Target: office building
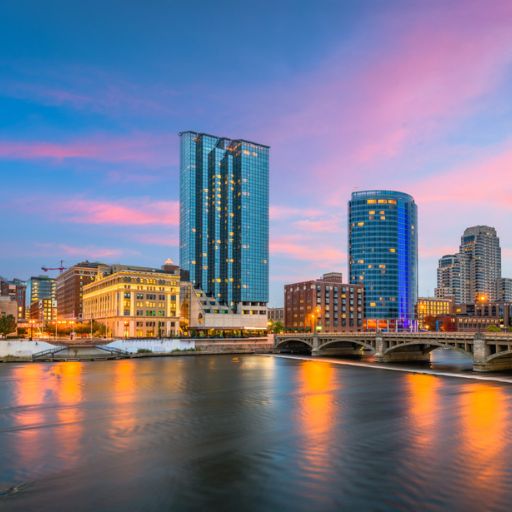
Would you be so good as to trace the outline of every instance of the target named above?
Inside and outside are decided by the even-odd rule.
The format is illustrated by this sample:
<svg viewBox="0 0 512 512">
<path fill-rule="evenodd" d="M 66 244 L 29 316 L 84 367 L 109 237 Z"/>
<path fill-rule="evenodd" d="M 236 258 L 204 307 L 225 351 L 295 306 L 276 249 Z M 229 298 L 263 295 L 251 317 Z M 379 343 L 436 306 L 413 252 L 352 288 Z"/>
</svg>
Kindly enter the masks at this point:
<svg viewBox="0 0 512 512">
<path fill-rule="evenodd" d="M 162 269 L 121 265 L 113 265 L 106 268 L 99 266 L 96 279 L 83 287 L 83 319 L 96 321 L 106 326 L 108 337 L 131 338 L 138 337 L 145 338 L 168 337 L 177 335 L 179 331 L 180 303 L 180 275 L 179 268 L 167 262 Z"/>
<path fill-rule="evenodd" d="M 268 300 L 268 211 L 269 147 L 245 140 L 234 140 L 191 131 L 181 132 L 180 197 L 180 266 L 197 290 L 201 290 L 219 304 L 227 307 L 232 314 L 240 314 L 248 310 L 250 315 L 266 316 L 266 304 Z"/>
<path fill-rule="evenodd" d="M 422 330 L 440 330 L 437 318 L 441 316 L 453 314 L 453 299 L 449 298 L 423 297 L 419 297 L 416 306 L 416 317 L 418 321 L 418 327 Z"/>
<path fill-rule="evenodd" d="M 418 294 L 418 259 L 417 208 L 413 198 L 406 193 L 384 190 L 354 192 L 349 203 L 348 229 L 349 237 L 349 261 L 350 283 L 363 285 L 365 290 L 365 316 L 368 321 L 372 320 L 376 328 L 410 328 L 415 316 L 415 306 Z"/>
<path fill-rule="evenodd" d="M 85 261 L 74 265 L 63 272 L 56 279 L 56 296 L 58 307 L 58 320 L 68 320 L 81 321 L 83 318 L 83 287 L 95 280 L 100 269 L 102 268 L 106 269 L 108 267 L 102 263 Z"/>
<path fill-rule="evenodd" d="M 34 303 L 44 299 L 49 299 L 56 302 L 56 283 L 55 279 L 42 275 L 44 276 L 30 277 L 30 304 Z"/>
<path fill-rule="evenodd" d="M 284 320 L 286 329 L 304 331 L 339 332 L 350 332 L 364 330 L 364 286 L 357 284 L 345 284 L 342 280 L 342 274 L 334 272 L 322 275 L 324 276 L 319 279 L 285 285 L 284 296 Z"/>
</svg>

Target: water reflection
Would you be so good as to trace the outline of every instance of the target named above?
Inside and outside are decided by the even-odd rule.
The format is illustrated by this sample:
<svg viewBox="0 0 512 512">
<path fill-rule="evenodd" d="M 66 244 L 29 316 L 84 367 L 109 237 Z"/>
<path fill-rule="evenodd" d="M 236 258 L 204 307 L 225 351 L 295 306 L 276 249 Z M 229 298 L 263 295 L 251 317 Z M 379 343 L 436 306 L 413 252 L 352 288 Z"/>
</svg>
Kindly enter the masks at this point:
<svg viewBox="0 0 512 512">
<path fill-rule="evenodd" d="M 306 470 L 310 477 L 321 478 L 329 468 L 329 453 L 331 438 L 334 428 L 334 397 L 333 392 L 335 371 L 332 365 L 312 361 L 301 364 L 298 376 L 298 386 L 300 397 L 297 411 L 301 436 L 303 437 L 303 447 Z M 341 404 L 337 404 L 337 414 Z M 335 442 L 342 442 L 339 438 Z"/>
<path fill-rule="evenodd" d="M 136 361 L 132 360 L 122 360 L 116 362 L 114 366 L 114 378 L 110 395 L 112 402 L 111 408 L 114 413 L 111 418 L 112 438 L 115 442 L 117 448 L 127 447 L 129 443 L 129 434 L 136 424 L 135 409 L 135 399 L 134 395 L 137 388 L 136 381 Z"/>
<path fill-rule="evenodd" d="M 68 465 L 79 459 L 82 452 L 81 439 L 83 428 L 82 422 L 84 411 L 80 404 L 83 398 L 82 389 L 82 372 L 84 365 L 79 362 L 62 362 L 54 365 L 52 373 L 57 401 L 57 416 L 60 426 L 55 432 L 56 436 L 55 441 L 60 458 L 65 460 Z"/>
<path fill-rule="evenodd" d="M 41 456 L 44 447 L 39 438 L 38 426 L 44 424 L 45 416 L 41 406 L 44 402 L 45 392 L 45 379 L 46 375 L 45 366 L 37 364 L 17 365 L 13 368 L 13 377 L 15 384 L 13 402 L 16 408 L 14 414 L 14 424 L 17 430 L 14 440 L 16 448 L 16 455 L 22 468 L 34 468 L 37 463 L 41 463 Z"/>
<path fill-rule="evenodd" d="M 406 381 L 408 388 L 408 396 L 411 425 L 411 430 L 413 434 L 413 444 L 420 449 L 432 448 L 432 444 L 438 434 L 437 430 L 439 417 L 438 393 L 441 385 L 441 380 L 435 376 L 416 374 L 407 374 Z"/>
<path fill-rule="evenodd" d="M 464 451 L 463 455 L 468 473 L 467 489 L 470 495 L 480 500 L 485 496 L 486 508 L 492 510 L 492 503 L 500 500 L 506 487 L 503 473 L 506 468 L 507 461 L 504 450 L 508 440 L 507 432 L 508 416 L 506 396 L 502 387 L 480 383 L 473 383 L 464 387 L 464 392 L 460 394 L 461 412 L 461 433 L 464 442 L 462 446 Z"/>
</svg>

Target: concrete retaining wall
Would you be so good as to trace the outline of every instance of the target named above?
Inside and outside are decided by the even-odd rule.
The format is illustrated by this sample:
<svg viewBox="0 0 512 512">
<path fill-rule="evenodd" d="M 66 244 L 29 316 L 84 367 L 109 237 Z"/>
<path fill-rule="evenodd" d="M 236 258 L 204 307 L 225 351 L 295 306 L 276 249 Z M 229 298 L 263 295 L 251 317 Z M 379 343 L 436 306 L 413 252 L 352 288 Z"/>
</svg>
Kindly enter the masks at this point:
<svg viewBox="0 0 512 512">
<path fill-rule="evenodd" d="M 177 351 L 191 350 L 195 350 L 195 340 L 182 340 L 166 339 L 158 340 L 139 339 L 141 340 L 133 339 L 127 340 L 117 340 L 104 346 L 109 349 L 109 347 L 119 349 L 131 353 L 136 353 L 140 349 L 149 350 L 154 353 L 169 353 Z"/>
<path fill-rule="evenodd" d="M 19 358 L 30 357 L 36 353 L 55 348 L 57 346 L 43 341 L 15 340 L 0 340 L 0 358 L 11 357 L 21 357 Z"/>
</svg>

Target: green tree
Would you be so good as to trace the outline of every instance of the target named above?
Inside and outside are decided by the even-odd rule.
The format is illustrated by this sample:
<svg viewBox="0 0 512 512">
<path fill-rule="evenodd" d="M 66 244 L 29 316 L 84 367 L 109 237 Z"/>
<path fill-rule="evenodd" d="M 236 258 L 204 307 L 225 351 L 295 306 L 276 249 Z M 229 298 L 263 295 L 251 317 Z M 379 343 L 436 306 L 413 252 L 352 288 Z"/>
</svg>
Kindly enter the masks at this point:
<svg viewBox="0 0 512 512">
<path fill-rule="evenodd" d="M 283 322 L 275 321 L 277 322 L 273 322 L 270 329 L 273 334 L 278 334 L 283 332 L 284 330 L 284 325 L 281 323 Z"/>
<path fill-rule="evenodd" d="M 486 327 L 486 331 L 491 333 L 496 332 L 501 332 L 501 330 L 499 326 L 495 325 L 489 325 Z"/>
<path fill-rule="evenodd" d="M 16 331 L 17 322 L 13 315 L 8 315 L 6 316 L 4 315 L 0 317 L 0 336 L 4 337 Z"/>
</svg>

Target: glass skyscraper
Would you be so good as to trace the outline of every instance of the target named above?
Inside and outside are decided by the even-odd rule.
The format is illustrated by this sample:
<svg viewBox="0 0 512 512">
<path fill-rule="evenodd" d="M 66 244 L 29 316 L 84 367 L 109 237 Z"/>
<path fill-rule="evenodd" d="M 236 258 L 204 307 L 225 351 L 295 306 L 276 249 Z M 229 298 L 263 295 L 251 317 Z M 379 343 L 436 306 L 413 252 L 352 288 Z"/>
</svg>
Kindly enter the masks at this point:
<svg viewBox="0 0 512 512">
<path fill-rule="evenodd" d="M 245 140 L 235 140 L 191 131 L 181 132 L 180 193 L 180 267 L 190 273 L 190 281 L 198 288 L 235 312 L 242 312 L 242 306 L 264 306 L 268 301 L 269 208 L 268 200 L 269 180 L 269 147 Z"/>
<path fill-rule="evenodd" d="M 418 294 L 418 278 L 417 207 L 411 195 L 394 191 L 377 190 L 354 192 L 349 203 L 348 229 L 349 237 L 349 261 L 350 283 L 355 284 L 365 284 L 365 314 L 367 319 L 380 319 L 391 320 L 406 328 L 414 318 L 414 312 Z"/>
</svg>

